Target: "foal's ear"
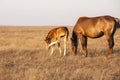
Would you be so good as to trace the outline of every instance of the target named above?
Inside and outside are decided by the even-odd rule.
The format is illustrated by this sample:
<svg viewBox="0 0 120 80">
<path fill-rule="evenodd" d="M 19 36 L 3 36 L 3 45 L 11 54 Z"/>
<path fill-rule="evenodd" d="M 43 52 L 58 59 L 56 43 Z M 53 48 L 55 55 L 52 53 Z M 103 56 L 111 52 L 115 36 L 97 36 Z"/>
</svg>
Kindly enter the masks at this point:
<svg viewBox="0 0 120 80">
<path fill-rule="evenodd" d="M 45 44 L 46 43 L 46 39 L 44 39 Z"/>
<path fill-rule="evenodd" d="M 46 38 L 43 40 L 46 41 Z"/>
<path fill-rule="evenodd" d="M 46 37 L 44 40 L 45 44 L 46 43 L 48 39 Z"/>
</svg>

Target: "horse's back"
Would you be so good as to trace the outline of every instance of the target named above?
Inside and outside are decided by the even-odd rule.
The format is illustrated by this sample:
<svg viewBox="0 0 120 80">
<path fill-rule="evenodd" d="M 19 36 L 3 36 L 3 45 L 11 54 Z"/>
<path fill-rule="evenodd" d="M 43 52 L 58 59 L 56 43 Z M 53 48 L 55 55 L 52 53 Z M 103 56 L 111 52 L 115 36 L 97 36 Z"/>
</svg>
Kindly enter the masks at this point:
<svg viewBox="0 0 120 80">
<path fill-rule="evenodd" d="M 80 33 L 86 36 L 93 38 L 101 36 L 103 36 L 99 34 L 106 32 L 105 31 L 112 29 L 111 30 L 111 32 L 114 26 L 114 22 L 115 18 L 110 16 L 99 16 L 97 17 L 80 17 L 77 22 L 74 28 L 74 30 L 76 33 Z"/>
<path fill-rule="evenodd" d="M 83 28 L 83 29 L 86 28 L 84 29 L 91 28 L 102 28 L 100 27 L 105 28 L 107 28 L 105 27 L 112 25 L 110 26 L 114 26 L 115 18 L 111 16 L 100 16 L 96 17 L 80 17 L 77 22 L 75 26 L 75 27 L 79 27 L 77 28 L 79 30 L 78 28 Z"/>
<path fill-rule="evenodd" d="M 103 16 L 93 17 L 89 17 L 83 16 L 78 19 L 78 23 L 86 23 L 87 21 L 88 24 L 93 23 L 102 22 L 106 21 L 107 22 L 116 20 L 115 19 L 115 18 L 111 16 Z"/>
</svg>

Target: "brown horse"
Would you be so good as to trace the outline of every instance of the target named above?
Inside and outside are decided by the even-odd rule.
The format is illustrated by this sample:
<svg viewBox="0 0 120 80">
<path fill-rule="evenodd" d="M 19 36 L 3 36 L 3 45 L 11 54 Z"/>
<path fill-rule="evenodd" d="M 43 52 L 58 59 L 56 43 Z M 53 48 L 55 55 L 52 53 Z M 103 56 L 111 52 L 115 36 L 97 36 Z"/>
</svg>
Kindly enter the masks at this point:
<svg viewBox="0 0 120 80">
<path fill-rule="evenodd" d="M 114 43 L 114 33 L 115 33 L 118 22 L 117 20 L 116 22 L 116 18 L 109 16 L 100 16 L 98 17 L 90 17 L 92 18 L 88 17 L 80 17 L 77 22 L 75 26 L 74 27 L 72 34 L 71 40 L 71 44 L 72 50 L 74 53 L 75 54 L 77 53 L 78 41 L 78 37 L 79 37 L 81 42 L 82 48 L 82 54 L 87 57 L 87 37 L 94 38 L 98 38 L 104 35 L 105 35 L 106 38 L 108 42 L 109 47 L 107 56 L 109 56 L 111 53 L 112 55 Z"/>
<path fill-rule="evenodd" d="M 64 37 L 64 57 L 66 54 L 66 43 L 68 39 L 69 32 L 67 27 L 58 27 L 53 29 L 48 33 L 48 34 L 45 40 L 45 42 L 48 46 L 48 49 L 52 47 L 52 49 L 50 55 L 52 55 L 54 51 L 54 48 L 55 44 L 58 44 L 58 47 L 61 55 L 60 41 L 61 37 Z"/>
</svg>

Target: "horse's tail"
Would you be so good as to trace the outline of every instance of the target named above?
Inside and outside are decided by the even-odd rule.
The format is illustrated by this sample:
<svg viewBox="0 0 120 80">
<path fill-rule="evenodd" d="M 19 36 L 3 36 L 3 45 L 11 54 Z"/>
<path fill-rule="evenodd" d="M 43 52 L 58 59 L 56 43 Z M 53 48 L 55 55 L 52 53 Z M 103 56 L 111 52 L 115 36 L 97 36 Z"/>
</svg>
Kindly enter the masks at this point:
<svg viewBox="0 0 120 80">
<path fill-rule="evenodd" d="M 120 19 L 119 18 L 115 18 L 115 24 L 116 28 L 120 28 Z"/>
<path fill-rule="evenodd" d="M 72 49 L 75 55 L 77 53 L 78 41 L 77 34 L 73 31 L 71 39 L 72 45 Z"/>
</svg>

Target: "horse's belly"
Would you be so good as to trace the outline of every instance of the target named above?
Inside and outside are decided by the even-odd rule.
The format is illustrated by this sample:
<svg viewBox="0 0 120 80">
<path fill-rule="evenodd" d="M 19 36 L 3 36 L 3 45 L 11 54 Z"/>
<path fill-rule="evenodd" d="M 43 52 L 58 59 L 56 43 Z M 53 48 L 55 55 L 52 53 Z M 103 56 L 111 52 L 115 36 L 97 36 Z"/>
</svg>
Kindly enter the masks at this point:
<svg viewBox="0 0 120 80">
<path fill-rule="evenodd" d="M 102 32 L 90 32 L 86 33 L 86 36 L 92 38 L 98 38 L 104 35 L 105 34 L 101 31 Z"/>
</svg>

